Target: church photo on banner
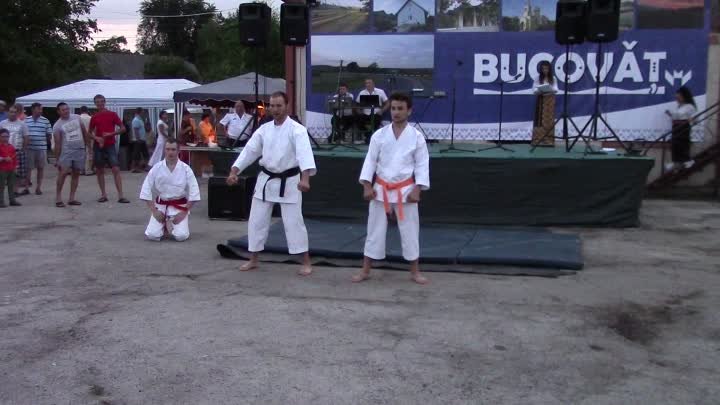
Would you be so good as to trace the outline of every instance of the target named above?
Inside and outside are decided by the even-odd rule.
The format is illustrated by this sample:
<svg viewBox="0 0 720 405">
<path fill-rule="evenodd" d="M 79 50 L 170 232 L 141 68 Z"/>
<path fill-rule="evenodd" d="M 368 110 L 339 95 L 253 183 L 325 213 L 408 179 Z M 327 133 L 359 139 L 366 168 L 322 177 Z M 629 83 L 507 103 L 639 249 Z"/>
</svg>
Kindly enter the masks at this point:
<svg viewBox="0 0 720 405">
<path fill-rule="evenodd" d="M 597 70 L 600 74 L 600 111 L 622 140 L 654 139 L 671 129 L 664 111 L 674 105 L 675 90 L 686 85 L 695 96 L 698 111 L 705 109 L 710 0 L 622 0 L 619 40 L 603 44 L 600 54 L 598 44 L 586 42 L 572 47 L 567 55 L 565 46 L 555 43 L 556 0 L 320 0 L 312 10 L 311 39 L 307 54 L 307 127 L 315 137 L 328 137 L 331 132 L 331 116 L 326 105 L 327 98 L 336 93 L 338 82 L 347 83 L 354 96 L 363 88 L 364 79 L 370 78 L 389 95 L 396 91 L 411 93 L 415 103 L 411 123 L 419 126 L 429 139 L 450 139 L 452 88 L 456 88 L 455 141 L 497 139 L 501 97 L 500 83 L 504 81 L 502 137 L 506 140 L 531 140 L 535 99 L 532 89 L 541 61 L 550 61 L 560 91 L 556 103 L 556 117 L 562 112 L 562 95 L 566 88 L 569 94 L 568 112 L 580 128 L 585 124 L 594 110 Z M 693 131 L 694 141 L 702 140 L 702 127 Z M 598 136 L 608 136 L 607 130 L 600 124 Z M 445 97 L 431 97 L 436 92 L 445 92 Z M 568 66 L 568 81 L 564 70 Z M 389 121 L 387 112 L 382 119 Z"/>
</svg>

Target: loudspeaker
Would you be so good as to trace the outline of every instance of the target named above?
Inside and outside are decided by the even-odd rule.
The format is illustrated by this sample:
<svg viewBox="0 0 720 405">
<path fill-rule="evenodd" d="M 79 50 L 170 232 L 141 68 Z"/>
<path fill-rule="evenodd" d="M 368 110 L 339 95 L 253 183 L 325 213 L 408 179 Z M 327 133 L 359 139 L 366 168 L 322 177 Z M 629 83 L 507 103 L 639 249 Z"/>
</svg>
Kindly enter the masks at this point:
<svg viewBox="0 0 720 405">
<path fill-rule="evenodd" d="M 610 42 L 615 41 L 618 37 L 619 32 L 620 0 L 589 0 L 587 8 L 587 40 L 591 42 Z"/>
<path fill-rule="evenodd" d="M 304 46 L 308 44 L 309 38 L 309 10 L 307 5 L 300 3 L 284 3 L 281 5 L 280 28 L 280 32 L 281 42 L 286 45 Z"/>
<path fill-rule="evenodd" d="M 226 183 L 226 177 L 220 177 L 216 176 L 209 179 L 208 188 L 208 214 L 209 218 L 218 219 L 224 219 L 247 220 L 249 216 L 251 203 L 257 178 L 254 176 L 240 176 L 238 184 L 234 186 L 228 186 Z"/>
<path fill-rule="evenodd" d="M 244 3 L 239 5 L 238 17 L 239 35 L 241 44 L 246 46 L 265 47 L 270 33 L 271 21 L 271 9 L 267 4 L 261 3 Z"/>
<path fill-rule="evenodd" d="M 561 1 L 557 3 L 556 10 L 555 38 L 557 43 L 563 45 L 583 44 L 585 38 L 586 12 L 586 2 L 575 0 L 573 1 Z"/>
</svg>

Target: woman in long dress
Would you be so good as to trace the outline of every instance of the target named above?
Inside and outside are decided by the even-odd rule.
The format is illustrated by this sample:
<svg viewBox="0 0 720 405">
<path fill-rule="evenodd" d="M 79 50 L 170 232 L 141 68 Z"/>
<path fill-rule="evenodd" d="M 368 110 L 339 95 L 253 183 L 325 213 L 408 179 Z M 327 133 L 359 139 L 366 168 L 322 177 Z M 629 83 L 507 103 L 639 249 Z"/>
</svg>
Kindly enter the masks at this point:
<svg viewBox="0 0 720 405">
<path fill-rule="evenodd" d="M 533 81 L 533 92 L 537 97 L 533 122 L 532 141 L 532 145 L 549 146 L 554 146 L 555 140 L 554 136 L 555 104 L 555 96 L 558 91 L 557 83 L 552 72 L 551 64 L 547 61 L 542 61 L 538 67 L 539 77 Z"/>
<path fill-rule="evenodd" d="M 697 108 L 692 94 L 688 88 L 683 86 L 676 91 L 676 100 L 677 104 L 675 108 L 671 110 L 666 110 L 666 114 L 672 118 L 672 136 L 671 140 L 672 162 L 665 165 L 665 169 L 668 171 L 676 169 L 681 166 L 687 169 L 694 165 L 694 159 L 693 161 L 690 154 L 691 142 L 691 125 L 693 116 L 696 114 Z"/>
<path fill-rule="evenodd" d="M 169 135 L 168 130 L 168 126 L 166 123 L 168 116 L 166 111 L 162 111 L 159 116 L 159 120 L 156 127 L 156 143 L 154 151 L 148 164 L 151 166 L 161 161 L 164 157 L 164 149 L 166 141 Z"/>
</svg>

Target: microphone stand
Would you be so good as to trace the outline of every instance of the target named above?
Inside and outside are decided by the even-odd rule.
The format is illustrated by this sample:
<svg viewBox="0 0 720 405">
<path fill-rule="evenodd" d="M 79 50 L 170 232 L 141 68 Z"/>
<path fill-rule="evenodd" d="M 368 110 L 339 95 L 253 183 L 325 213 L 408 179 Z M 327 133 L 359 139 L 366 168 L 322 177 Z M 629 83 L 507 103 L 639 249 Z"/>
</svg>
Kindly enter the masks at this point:
<svg viewBox="0 0 720 405">
<path fill-rule="evenodd" d="M 522 74 L 518 74 L 509 81 L 504 81 L 500 78 L 500 95 L 499 118 L 498 135 L 495 146 L 479 149 L 478 152 L 481 152 L 494 149 L 499 149 L 514 153 L 515 151 L 507 147 L 502 144 L 502 135 L 503 111 L 504 83 L 512 83 L 519 78 Z"/>
<path fill-rule="evenodd" d="M 457 72 L 459 67 L 463 65 L 463 61 L 457 60 L 456 65 L 453 76 L 452 102 L 451 107 L 451 142 L 447 149 L 440 150 L 440 153 L 457 152 L 462 152 L 473 153 L 476 151 L 471 150 L 456 148 L 454 144 L 454 132 L 455 120 L 456 98 L 456 92 Z"/>
</svg>

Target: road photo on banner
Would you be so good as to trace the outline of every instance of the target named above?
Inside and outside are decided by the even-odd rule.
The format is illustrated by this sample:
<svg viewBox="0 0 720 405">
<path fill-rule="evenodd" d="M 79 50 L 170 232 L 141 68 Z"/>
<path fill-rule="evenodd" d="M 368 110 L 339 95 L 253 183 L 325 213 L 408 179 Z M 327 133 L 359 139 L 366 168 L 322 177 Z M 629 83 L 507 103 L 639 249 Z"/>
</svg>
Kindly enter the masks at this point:
<svg viewBox="0 0 720 405">
<path fill-rule="evenodd" d="M 698 29 L 703 28 L 704 22 L 704 0 L 638 0 L 637 4 L 638 10 L 638 27 L 645 29 Z"/>
<path fill-rule="evenodd" d="M 364 32 L 369 29 L 369 15 L 372 6 L 370 0 L 319 0 L 317 6 L 312 8 L 311 29 L 312 33 L 355 33 Z"/>
<path fill-rule="evenodd" d="M 336 91 L 339 74 L 342 82 L 346 82 L 353 93 L 363 88 L 364 79 L 369 78 L 374 80 L 376 86 L 385 90 L 388 95 L 395 91 L 409 92 L 422 89 L 427 92 L 432 88 L 434 61 L 434 35 L 376 35 L 354 36 L 323 36 L 312 36 L 312 93 L 332 93 Z"/>
</svg>

